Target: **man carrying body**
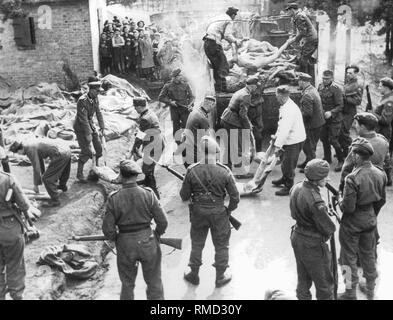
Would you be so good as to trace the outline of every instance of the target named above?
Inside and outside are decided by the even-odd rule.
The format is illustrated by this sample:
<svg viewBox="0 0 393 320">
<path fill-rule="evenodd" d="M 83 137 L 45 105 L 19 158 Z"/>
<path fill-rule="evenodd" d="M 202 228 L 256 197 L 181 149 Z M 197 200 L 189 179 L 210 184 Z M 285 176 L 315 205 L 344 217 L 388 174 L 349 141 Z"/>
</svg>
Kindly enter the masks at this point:
<svg viewBox="0 0 393 320">
<path fill-rule="evenodd" d="M 48 193 L 51 198 L 50 202 L 43 205 L 45 207 L 56 207 L 60 205 L 58 189 L 67 192 L 67 182 L 70 176 L 71 164 L 71 152 L 69 147 L 51 139 L 46 138 L 44 139 L 36 139 L 24 142 L 15 141 L 9 148 L 10 152 L 26 155 L 29 159 L 33 167 L 34 189 L 35 193 L 39 193 L 39 185 L 44 184 Z M 49 166 L 45 169 L 44 159 L 50 158 Z"/>
<path fill-rule="evenodd" d="M 323 83 L 320 84 L 318 89 L 322 102 L 326 122 L 322 129 L 320 138 L 323 144 L 324 152 L 324 158 L 327 162 L 332 163 L 331 150 L 331 145 L 335 150 L 338 161 L 337 167 L 335 169 L 336 173 L 341 171 L 344 159 L 344 153 L 339 141 L 339 136 L 343 120 L 343 92 L 337 84 L 333 82 L 333 72 L 329 70 L 323 71 Z"/>
<path fill-rule="evenodd" d="M 146 291 L 148 300 L 164 300 L 163 286 L 161 278 L 161 252 L 158 239 L 165 231 L 168 224 L 166 215 L 154 193 L 151 189 L 137 186 L 136 182 L 138 174 L 142 173 L 141 169 L 133 160 L 123 160 L 120 164 L 120 173 L 122 181 L 122 188 L 118 191 L 111 194 L 108 198 L 106 206 L 106 213 L 103 222 L 102 229 L 105 236 L 109 239 L 116 242 L 118 272 L 122 284 L 120 298 L 122 300 L 134 300 L 134 295 L 135 281 L 137 276 L 138 268 L 138 262 L 141 263 L 144 277 L 147 287 Z M 153 218 L 156 225 L 154 232 L 151 228 L 151 222 Z"/>
<path fill-rule="evenodd" d="M 313 57 L 314 52 L 318 49 L 318 35 L 317 31 L 307 14 L 301 11 L 296 3 L 289 3 L 284 10 L 288 11 L 293 20 L 295 28 L 297 33 L 295 37 L 291 39 L 294 42 L 301 42 L 301 49 L 299 61 L 299 71 L 307 73 L 312 76 L 313 84 L 315 81 L 315 75 L 314 68 L 315 60 Z"/>
<path fill-rule="evenodd" d="M 305 173 L 306 179 L 293 187 L 291 191 L 290 201 L 291 217 L 296 220 L 296 225 L 292 228 L 291 240 L 296 260 L 297 268 L 298 282 L 296 291 L 298 300 L 312 300 L 310 289 L 313 282 L 316 289 L 316 295 L 318 300 L 333 300 L 333 287 L 334 287 L 330 253 L 326 243 L 334 233 L 336 229 L 328 214 L 328 209 L 320 193 L 320 189 L 325 186 L 330 167 L 326 161 L 318 159 L 313 159 L 308 162 L 305 168 Z"/>
<path fill-rule="evenodd" d="M 347 66 L 346 73 L 346 82 L 344 86 L 344 100 L 343 117 L 343 121 L 339 138 L 339 142 L 343 149 L 344 157 L 348 156 L 348 149 L 352 142 L 350 135 L 350 130 L 354 121 L 354 117 L 357 112 L 357 107 L 362 103 L 363 90 L 358 81 L 357 76 L 359 72 L 359 68 L 355 65 Z"/>
<path fill-rule="evenodd" d="M 0 172 L 0 261 L 0 300 L 5 300 L 8 291 L 13 300 L 22 300 L 25 287 L 25 274 L 26 276 L 24 257 L 24 250 L 25 242 L 21 224 L 14 215 L 19 214 L 13 207 L 11 203 L 5 200 L 10 189 L 13 191 L 13 197 L 14 201 L 21 211 L 27 213 L 29 206 L 29 202 L 23 192 L 18 182 L 9 173 Z"/>
<path fill-rule="evenodd" d="M 150 188 L 154 191 L 158 199 L 160 198 L 154 173 L 155 169 L 155 164 L 151 159 L 158 161 L 161 157 L 164 147 L 163 137 L 161 131 L 157 115 L 152 111 L 147 108 L 147 101 L 143 98 L 135 98 L 133 102 L 135 109 L 140 116 L 137 120 L 139 127 L 139 131 L 142 132 L 144 137 L 136 137 L 132 151 L 133 154 L 140 158 L 143 157 L 143 162 L 142 171 L 145 176 L 145 180 L 141 183 Z M 139 150 L 142 145 L 143 156 L 141 155 Z"/>
<path fill-rule="evenodd" d="M 290 92 L 287 86 L 279 86 L 276 90 L 276 96 L 280 106 L 278 128 L 275 137 L 275 141 L 274 143 L 276 156 L 282 155 L 282 162 L 281 166 L 282 176 L 280 179 L 272 181 L 273 185 L 278 187 L 282 186 L 282 189 L 274 193 L 279 196 L 284 196 L 289 195 L 289 192 L 294 183 L 295 171 L 300 152 L 306 139 L 306 134 L 302 114 L 299 108 L 290 97 Z"/>
<path fill-rule="evenodd" d="M 248 117 L 252 126 L 252 131 L 255 141 L 255 148 L 256 152 L 262 152 L 262 147 L 263 137 L 262 135 L 264 126 L 263 123 L 263 116 L 262 118 L 263 110 L 263 104 L 264 100 L 262 96 L 262 89 L 258 83 L 258 87 L 254 95 L 251 96 L 251 101 L 250 105 L 248 109 Z"/>
<path fill-rule="evenodd" d="M 230 44 L 234 43 L 239 48 L 241 44 L 241 40 L 234 37 L 233 32 L 233 20 L 235 20 L 238 10 L 237 8 L 231 7 L 226 12 L 226 16 L 218 17 L 215 22 L 211 23 L 206 30 L 206 34 L 203 39 L 204 41 L 204 50 L 211 63 L 213 70 L 213 74 L 215 82 L 215 88 L 216 92 L 226 92 L 226 81 L 225 77 L 229 75 L 229 65 L 222 46 L 222 40 L 226 39 Z"/>
<path fill-rule="evenodd" d="M 373 299 L 374 295 L 375 282 L 377 277 L 375 254 L 376 240 L 377 215 L 386 201 L 386 195 L 385 190 L 387 179 L 383 170 L 371 164 L 370 158 L 374 152 L 372 145 L 365 138 L 359 138 L 352 143 L 351 150 L 351 155 L 355 164 L 356 169 L 345 178 L 343 198 L 340 203 L 340 207 L 343 214 L 341 221 L 339 235 L 339 239 L 341 247 L 340 258 L 342 266 L 350 267 L 350 271 L 345 274 L 352 278 L 347 280 L 345 293 L 339 295 L 339 300 L 344 300 L 348 299 L 352 300 L 357 299 L 356 288 L 359 280 L 357 262 L 357 254 L 359 254 L 360 263 L 363 269 L 363 275 L 366 279 L 367 283 L 367 295 L 368 299 Z"/>
<path fill-rule="evenodd" d="M 310 84 L 311 76 L 305 73 L 299 73 L 299 86 L 302 91 L 302 96 L 300 102 L 300 109 L 302 113 L 306 134 L 306 141 L 304 142 L 303 151 L 306 156 L 306 160 L 297 167 L 301 169 L 300 171 L 303 172 L 306 165 L 309 161 L 316 158 L 316 150 L 322 128 L 325 123 L 324 113 L 322 106 L 322 101 L 316 88 Z"/>
<path fill-rule="evenodd" d="M 181 78 L 181 69 L 177 69 L 172 72 L 172 81 L 165 84 L 162 90 L 159 95 L 158 100 L 163 103 L 170 107 L 170 112 L 173 125 L 173 136 L 177 144 L 180 144 L 180 136 L 178 131 L 185 128 L 189 114 L 192 109 L 195 98 L 189 85 L 185 80 Z"/>
<path fill-rule="evenodd" d="M 202 161 L 189 167 L 186 174 L 182 187 L 180 191 L 180 195 L 183 201 L 190 200 L 191 242 L 192 246 L 189 263 L 191 270 L 183 276 L 187 281 L 195 285 L 199 285 L 199 269 L 202 264 L 202 251 L 204 247 L 207 235 L 210 230 L 215 249 L 216 287 L 220 287 L 231 281 L 231 276 L 225 272 L 228 267 L 229 257 L 229 241 L 231 232 L 230 228 L 229 215 L 232 211 L 236 209 L 240 200 L 239 193 L 236 187 L 234 178 L 229 168 L 223 165 L 217 161 L 217 155 L 220 151 L 218 144 L 213 138 L 207 136 L 202 138 L 200 146 L 201 151 L 204 156 Z M 224 202 L 227 193 L 230 199 L 228 207 L 225 207 Z"/>
<path fill-rule="evenodd" d="M 77 103 L 77 112 L 74 125 L 74 129 L 81 151 L 78 162 L 77 177 L 78 181 L 85 184 L 87 181 L 83 174 L 83 169 L 84 165 L 88 160 L 93 158 L 93 152 L 91 148 L 91 144 L 92 142 L 95 150 L 96 163 L 98 166 L 98 160 L 102 155 L 102 145 L 99 136 L 99 134 L 103 136 L 105 127 L 101 111 L 99 107 L 98 95 L 100 91 L 101 82 L 89 82 L 89 92 L 80 97 Z M 97 133 L 93 120 L 94 114 L 96 114 L 100 129 L 100 134 Z"/>
<path fill-rule="evenodd" d="M 249 77 L 246 82 L 246 87 L 234 93 L 227 107 L 224 111 L 221 117 L 221 126 L 227 131 L 228 143 L 226 150 L 225 158 L 227 162 L 227 166 L 232 170 L 232 164 L 237 170 L 242 171 L 242 174 L 236 172 L 237 178 L 248 178 L 254 176 L 250 174 L 244 174 L 242 167 L 244 158 L 243 147 L 246 141 L 243 141 L 243 130 L 249 130 L 249 135 L 251 139 L 251 150 L 252 158 L 255 154 L 255 143 L 251 132 L 252 126 L 248 116 L 248 110 L 252 100 L 252 96 L 255 95 L 258 88 L 258 77 Z M 247 134 L 244 135 L 246 138 Z"/>
<path fill-rule="evenodd" d="M 202 137 L 209 134 L 210 125 L 209 120 L 209 113 L 214 109 L 216 100 L 212 95 L 207 95 L 204 101 L 199 108 L 192 111 L 189 116 L 184 133 L 186 149 L 184 150 L 183 155 L 185 158 L 184 164 L 187 169 L 189 165 L 199 162 L 200 158 L 198 152 L 200 141 Z"/>
</svg>

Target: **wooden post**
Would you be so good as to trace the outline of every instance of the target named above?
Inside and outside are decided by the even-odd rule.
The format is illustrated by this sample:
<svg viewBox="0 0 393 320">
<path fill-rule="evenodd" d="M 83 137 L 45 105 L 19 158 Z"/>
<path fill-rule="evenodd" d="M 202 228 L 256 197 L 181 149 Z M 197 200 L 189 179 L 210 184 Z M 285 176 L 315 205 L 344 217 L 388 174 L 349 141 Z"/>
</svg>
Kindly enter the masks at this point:
<svg viewBox="0 0 393 320">
<path fill-rule="evenodd" d="M 338 14 L 340 15 L 345 14 L 346 28 L 346 42 L 345 51 L 346 49 L 345 56 L 345 70 L 351 63 L 351 38 L 352 18 L 352 9 L 347 5 L 341 5 L 338 9 Z M 346 75 L 347 74 L 344 74 L 344 80 Z"/>
</svg>

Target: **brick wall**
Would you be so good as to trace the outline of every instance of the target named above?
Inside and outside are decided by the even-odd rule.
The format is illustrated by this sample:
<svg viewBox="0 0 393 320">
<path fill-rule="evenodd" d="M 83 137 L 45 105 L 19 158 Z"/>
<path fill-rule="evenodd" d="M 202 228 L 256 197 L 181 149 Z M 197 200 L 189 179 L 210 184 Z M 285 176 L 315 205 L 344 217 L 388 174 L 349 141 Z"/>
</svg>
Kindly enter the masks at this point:
<svg viewBox="0 0 393 320">
<path fill-rule="evenodd" d="M 2 23 L 0 18 L 0 36 L 2 48 L 0 50 L 0 76 L 13 80 L 17 85 L 24 86 L 40 82 L 56 82 L 61 85 L 65 84 L 64 72 L 62 71 L 63 61 L 67 61 L 71 68 L 71 70 L 77 74 L 80 80 L 84 80 L 93 73 L 93 63 L 88 0 L 72 1 L 69 0 L 56 3 L 50 3 L 52 14 L 52 30 L 45 29 L 41 31 L 38 27 L 38 5 L 31 5 L 24 7 L 30 17 L 34 17 L 37 43 L 34 50 L 18 50 L 15 44 L 12 20 Z"/>
</svg>

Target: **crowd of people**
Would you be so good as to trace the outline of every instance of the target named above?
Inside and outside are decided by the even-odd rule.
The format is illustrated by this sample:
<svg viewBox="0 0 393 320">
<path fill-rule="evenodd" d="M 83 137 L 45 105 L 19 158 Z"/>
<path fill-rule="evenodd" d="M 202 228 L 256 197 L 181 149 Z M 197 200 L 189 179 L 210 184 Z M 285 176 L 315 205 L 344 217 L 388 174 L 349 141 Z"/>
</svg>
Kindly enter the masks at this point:
<svg viewBox="0 0 393 320">
<path fill-rule="evenodd" d="M 100 60 L 102 73 L 105 75 L 111 73 L 123 74 L 130 73 L 135 73 L 138 77 L 147 79 L 151 81 L 159 80 L 160 76 L 160 68 L 161 64 L 158 57 L 158 52 L 162 36 L 154 25 L 146 26 L 144 21 L 135 22 L 127 17 L 122 22 L 115 16 L 111 23 L 109 20 L 105 21 L 103 31 L 100 37 Z"/>
</svg>

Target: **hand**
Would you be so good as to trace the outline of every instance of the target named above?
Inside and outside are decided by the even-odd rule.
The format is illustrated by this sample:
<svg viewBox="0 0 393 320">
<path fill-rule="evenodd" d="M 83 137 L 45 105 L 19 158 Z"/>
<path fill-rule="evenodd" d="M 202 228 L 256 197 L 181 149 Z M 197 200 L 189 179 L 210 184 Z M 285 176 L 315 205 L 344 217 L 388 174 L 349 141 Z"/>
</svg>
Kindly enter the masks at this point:
<svg viewBox="0 0 393 320">
<path fill-rule="evenodd" d="M 32 206 L 31 205 L 27 212 L 28 217 L 34 222 L 38 220 L 41 216 L 41 211 L 38 209 Z"/>
<path fill-rule="evenodd" d="M 332 117 L 332 113 L 330 111 L 326 111 L 328 112 L 325 112 L 325 119 L 330 119 Z"/>
<path fill-rule="evenodd" d="M 39 194 L 40 193 L 39 188 L 39 186 L 38 185 L 34 185 L 33 190 L 36 194 Z"/>
<path fill-rule="evenodd" d="M 276 140 L 277 136 L 276 138 L 276 135 L 271 135 L 271 139 L 274 140 Z"/>
<path fill-rule="evenodd" d="M 177 103 L 174 101 L 170 101 L 170 106 L 175 107 L 177 107 Z"/>
<path fill-rule="evenodd" d="M 275 147 L 275 149 L 274 153 L 276 157 L 280 157 L 282 155 L 283 151 L 281 148 L 277 147 Z"/>
</svg>

